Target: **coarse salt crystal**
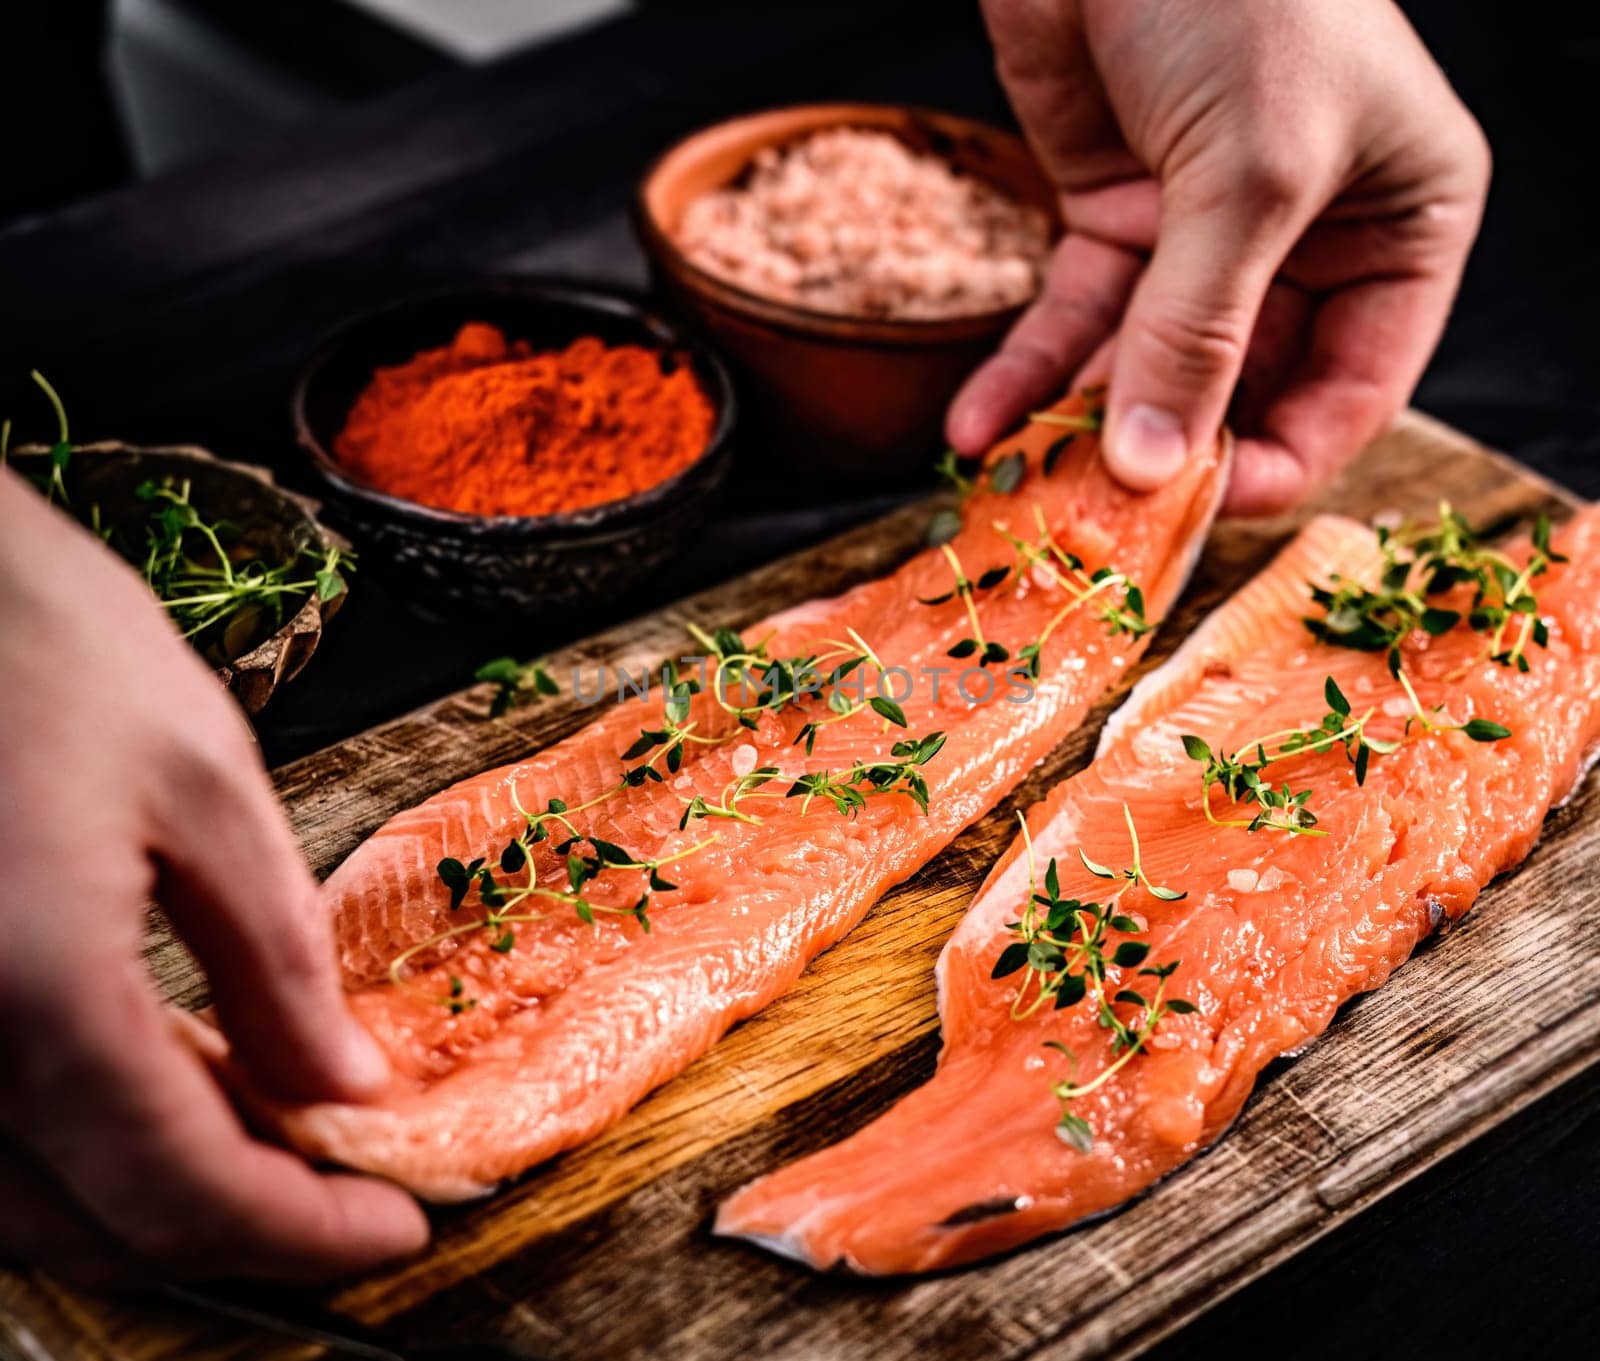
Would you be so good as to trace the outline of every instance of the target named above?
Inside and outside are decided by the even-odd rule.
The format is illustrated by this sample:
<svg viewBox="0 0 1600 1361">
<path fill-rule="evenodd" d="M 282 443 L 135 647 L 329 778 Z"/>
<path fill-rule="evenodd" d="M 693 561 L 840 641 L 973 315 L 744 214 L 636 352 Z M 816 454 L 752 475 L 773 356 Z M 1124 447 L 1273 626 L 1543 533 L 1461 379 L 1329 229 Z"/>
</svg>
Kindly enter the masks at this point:
<svg viewBox="0 0 1600 1361">
<path fill-rule="evenodd" d="M 1234 891 L 1244 893 L 1255 891 L 1261 875 L 1253 868 L 1236 868 L 1229 871 L 1227 876 L 1228 884 Z"/>
<path fill-rule="evenodd" d="M 730 765 L 735 775 L 742 777 L 747 775 L 756 768 L 758 757 L 756 750 L 752 745 L 745 743 L 734 749 L 730 758 Z"/>
<path fill-rule="evenodd" d="M 675 233 L 678 246 L 695 265 L 735 284 L 774 299 L 843 315 L 927 318 L 966 315 L 1022 304 L 1037 291 L 1050 249 L 1051 226 L 1047 214 L 959 171 L 940 156 L 919 154 L 889 134 L 871 129 L 825 129 L 787 147 L 762 149 L 739 181 L 699 196 L 687 205 Z"/>
</svg>

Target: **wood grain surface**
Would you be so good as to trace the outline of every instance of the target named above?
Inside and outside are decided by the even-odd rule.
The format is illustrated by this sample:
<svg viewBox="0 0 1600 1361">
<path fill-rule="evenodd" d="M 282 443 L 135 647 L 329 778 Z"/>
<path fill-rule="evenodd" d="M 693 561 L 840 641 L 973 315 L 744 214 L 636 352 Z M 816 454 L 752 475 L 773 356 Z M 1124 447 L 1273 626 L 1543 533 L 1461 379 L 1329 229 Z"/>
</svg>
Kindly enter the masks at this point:
<svg viewBox="0 0 1600 1361">
<path fill-rule="evenodd" d="M 591 1143 L 557 1158 L 490 1200 L 436 1212 L 434 1245 L 417 1260 L 329 1291 L 285 1293 L 242 1287 L 229 1295 L 282 1318 L 351 1320 L 409 1342 L 483 1340 L 535 1358 L 811 1359 L 1073 1358 L 1130 1356 L 1600 1058 L 1600 830 L 1594 780 L 1549 819 L 1544 840 L 1521 869 L 1492 885 L 1460 927 L 1428 944 L 1380 990 L 1348 1005 L 1324 1038 L 1301 1058 L 1276 1064 L 1225 1139 L 1119 1214 L 973 1269 L 930 1278 L 878 1281 L 819 1275 L 707 1232 L 716 1200 L 743 1182 L 857 1129 L 930 1073 L 938 1050 L 932 965 L 943 942 L 1014 829 L 1014 813 L 1084 764 L 1115 694 L 997 810 L 878 904 L 854 932 L 815 962 L 794 988 Z M 325 873 L 383 820 L 454 780 L 523 755 L 580 725 L 588 712 L 566 698 L 489 721 L 484 687 L 446 699 L 275 772 L 278 787 L 313 866 Z M 107 1299 L 68 1290 L 34 1273 L 0 1273 L 0 1354 L 21 1361 L 305 1361 L 333 1353 L 152 1297 Z M 740 627 L 777 608 L 884 571 L 915 549 L 929 513 L 917 506 L 556 654 L 552 667 L 647 666 L 684 649 L 687 619 Z M 1429 513 L 1444 496 L 1479 524 L 1573 505 L 1567 495 L 1428 418 L 1411 414 L 1372 446 L 1318 504 L 1364 517 L 1392 509 Z M 1202 615 L 1268 559 L 1295 522 L 1219 526 L 1188 591 L 1140 671 L 1166 656 Z M 147 957 L 166 991 L 190 1005 L 204 1001 L 203 981 L 182 949 L 156 924 Z"/>
</svg>

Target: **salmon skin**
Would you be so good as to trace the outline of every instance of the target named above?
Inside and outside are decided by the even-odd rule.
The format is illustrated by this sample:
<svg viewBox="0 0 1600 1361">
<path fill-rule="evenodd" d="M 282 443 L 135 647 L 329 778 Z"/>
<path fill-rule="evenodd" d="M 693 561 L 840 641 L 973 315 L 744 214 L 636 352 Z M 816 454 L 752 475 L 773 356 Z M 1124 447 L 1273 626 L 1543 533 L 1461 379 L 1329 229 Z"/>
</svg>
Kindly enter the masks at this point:
<svg viewBox="0 0 1600 1361">
<path fill-rule="evenodd" d="M 1346 752 L 1302 753 L 1283 766 L 1289 784 L 1311 788 L 1320 836 L 1213 826 L 1201 811 L 1201 767 L 1185 749 L 1185 734 L 1231 753 L 1260 735 L 1319 722 L 1333 681 L 1380 742 L 1400 737 L 1413 706 L 1380 655 L 1315 643 L 1302 621 L 1313 609 L 1306 583 L 1338 575 L 1374 582 L 1381 555 L 1373 532 L 1344 518 L 1317 518 L 1264 571 L 1204 623 L 1172 660 L 1142 681 L 1108 726 L 1097 759 L 1028 812 L 1032 856 L 1020 838 L 994 868 L 937 963 L 943 1046 L 935 1076 L 857 1134 L 744 1187 L 721 1205 L 715 1227 L 818 1268 L 841 1266 L 862 1273 L 913 1273 L 970 1263 L 1120 1206 L 1219 1138 L 1238 1114 L 1264 1065 L 1321 1035 L 1345 1000 L 1381 985 L 1431 931 L 1465 913 L 1484 884 L 1528 855 L 1547 811 L 1572 792 L 1600 735 L 1600 509 L 1583 512 L 1556 541 L 1571 561 L 1538 578 L 1537 601 L 1549 646 L 1529 648 L 1527 674 L 1485 660 L 1484 638 L 1465 627 L 1404 643 L 1404 671 L 1425 707 L 1441 704 L 1455 724 L 1477 717 L 1513 730 L 1501 740 L 1460 732 L 1416 732 L 1391 753 L 1374 755 L 1359 787 Z M 1166 1016 L 1146 1047 L 1096 1090 L 1067 1103 L 1093 1134 L 1086 1153 L 1057 1137 L 1061 1079 L 1087 1086 L 1116 1060 L 1111 1036 L 1086 1001 L 1017 1018 L 1018 974 L 991 976 L 1045 864 L 1055 860 L 1062 897 L 1102 900 L 1111 887 L 1087 871 L 1078 851 L 1109 868 L 1129 863 L 1131 816 L 1149 883 L 1187 896 L 1167 902 L 1138 885 L 1121 899 L 1122 910 L 1146 922 L 1147 968 L 1176 964 L 1166 986 L 1195 1010 Z M 1151 976 L 1112 967 L 1105 995 L 1132 983 L 1150 994 Z M 1118 1004 L 1125 1019 L 1149 1013 Z"/>
<path fill-rule="evenodd" d="M 1116 485 L 1099 460 L 1096 410 L 1072 397 L 1001 444 L 964 506 L 962 529 L 945 548 L 928 549 L 885 578 L 785 611 L 748 631 L 775 659 L 868 648 L 885 668 L 903 668 L 884 685 L 901 707 L 904 727 L 872 710 L 842 715 L 817 698 L 760 714 L 753 731 L 718 703 L 709 685 L 685 703 L 697 736 L 647 780 L 618 789 L 619 775 L 652 758 L 634 747 L 665 724 L 662 692 L 614 705 L 583 730 L 529 759 L 458 783 L 377 829 L 325 885 L 351 1007 L 393 1061 L 392 1085 L 372 1103 L 281 1108 L 243 1094 L 250 1108 L 305 1154 L 388 1177 L 430 1200 L 470 1198 L 599 1132 L 792 984 L 808 961 L 848 932 L 887 888 L 911 875 L 1018 783 L 1131 667 L 1145 643 L 1101 616 L 1131 603 L 1102 580 L 1083 607 L 1063 612 L 1072 595 L 1037 562 L 985 582 L 1043 536 L 1085 568 L 1111 567 L 1141 589 L 1148 619 L 1159 619 L 1179 593 L 1210 523 L 1224 482 L 1226 453 L 1221 443 L 1160 492 L 1139 498 Z M 555 798 L 566 810 L 528 854 L 534 881 L 552 895 L 569 889 L 570 857 L 658 864 L 657 876 L 613 864 L 581 886 L 591 920 L 551 897 L 535 901 L 539 920 L 512 920 L 505 930 L 472 927 L 485 911 L 471 890 L 455 908 L 436 866 L 482 859 L 503 884 L 526 882 L 527 869 L 501 874 L 499 856 Z M 910 788 L 858 780 L 860 807 L 790 795 L 801 778 L 887 761 L 897 740 L 929 749 L 944 742 L 919 768 L 929 799 L 925 813 Z M 691 804 L 717 805 L 740 779 L 767 768 L 780 773 L 739 806 L 753 817 L 691 817 Z M 1015 655 L 980 668 L 981 647 L 952 660 L 974 631 L 953 563 L 969 576 L 982 640 Z M 1054 620 L 1029 697 L 1013 666 Z M 808 752 L 802 728 L 823 721 Z M 398 984 L 389 971 L 406 954 Z"/>
</svg>

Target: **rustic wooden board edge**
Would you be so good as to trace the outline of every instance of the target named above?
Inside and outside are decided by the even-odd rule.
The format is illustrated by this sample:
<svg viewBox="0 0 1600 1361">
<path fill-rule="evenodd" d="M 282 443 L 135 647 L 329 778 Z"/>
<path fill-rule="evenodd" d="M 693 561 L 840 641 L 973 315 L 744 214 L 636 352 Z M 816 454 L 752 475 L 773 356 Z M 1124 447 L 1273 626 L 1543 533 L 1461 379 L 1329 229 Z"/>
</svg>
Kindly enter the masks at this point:
<svg viewBox="0 0 1600 1361">
<path fill-rule="evenodd" d="M 1521 1112 L 1600 1065 L 1600 1005 L 1590 1005 L 1540 1047 L 1537 1057 L 1502 1071 L 1493 1082 L 1463 1084 L 1459 1105 L 1448 1125 L 1432 1128 L 1419 1117 L 1398 1122 L 1385 1133 L 1383 1152 L 1349 1159 L 1354 1166 L 1334 1169 L 1314 1190 L 1309 1203 L 1295 1202 L 1293 1216 L 1285 1216 L 1281 1236 L 1261 1251 L 1264 1237 L 1256 1220 L 1242 1221 L 1230 1259 L 1215 1272 L 1174 1293 L 1169 1310 L 1142 1327 L 1134 1320 L 1104 1349 L 1079 1349 L 1070 1337 L 1043 1344 L 1028 1355 L 1028 1361 L 1067 1361 L 1067 1357 L 1119 1361 L 1136 1357 L 1315 1242 L 1331 1234 L 1432 1169 L 1498 1129 Z"/>
</svg>

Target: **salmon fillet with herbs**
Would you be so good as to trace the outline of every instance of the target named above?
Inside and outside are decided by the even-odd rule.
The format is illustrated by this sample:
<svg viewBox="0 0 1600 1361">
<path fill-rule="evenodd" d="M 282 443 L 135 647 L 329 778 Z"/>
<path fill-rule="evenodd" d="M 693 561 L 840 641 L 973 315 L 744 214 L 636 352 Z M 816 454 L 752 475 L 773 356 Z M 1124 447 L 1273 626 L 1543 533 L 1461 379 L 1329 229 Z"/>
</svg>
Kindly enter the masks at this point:
<svg viewBox="0 0 1600 1361">
<path fill-rule="evenodd" d="M 848 932 L 883 892 L 921 867 L 1014 786 L 1139 658 L 1149 626 L 1173 604 L 1208 528 L 1225 478 L 1220 444 L 1155 495 L 1136 497 L 1112 481 L 1098 457 L 1099 408 L 1077 397 L 1038 417 L 996 449 L 965 500 L 960 531 L 881 580 L 783 612 L 738 637 L 720 630 L 701 639 L 713 662 L 697 694 L 687 672 L 666 690 L 615 705 L 578 733 L 529 759 L 457 784 L 380 827 L 325 885 L 352 1009 L 393 1061 L 391 1087 L 368 1105 L 253 1106 L 304 1153 L 391 1178 L 432 1200 L 473 1196 L 600 1131 L 792 984 L 808 961 Z M 822 693 L 794 695 L 806 673 L 823 677 Z"/>
<path fill-rule="evenodd" d="M 1314 520 L 1269 568 L 1208 619 L 1170 662 L 1143 681 L 1109 724 L 1095 762 L 1030 811 L 1022 834 L 986 880 L 937 964 L 943 1047 L 935 1076 L 857 1134 L 747 1186 L 722 1204 L 716 1227 L 813 1265 L 876 1273 L 918 1272 L 968 1263 L 1120 1206 L 1219 1138 L 1236 1117 L 1265 1065 L 1323 1033 L 1344 1001 L 1382 984 L 1430 932 L 1467 912 L 1482 887 L 1529 854 L 1547 812 L 1572 792 L 1600 738 L 1600 510 L 1586 510 L 1551 545 L 1546 524 L 1509 554 L 1483 545 L 1447 509 L 1438 528 L 1390 535 L 1335 517 Z"/>
</svg>

